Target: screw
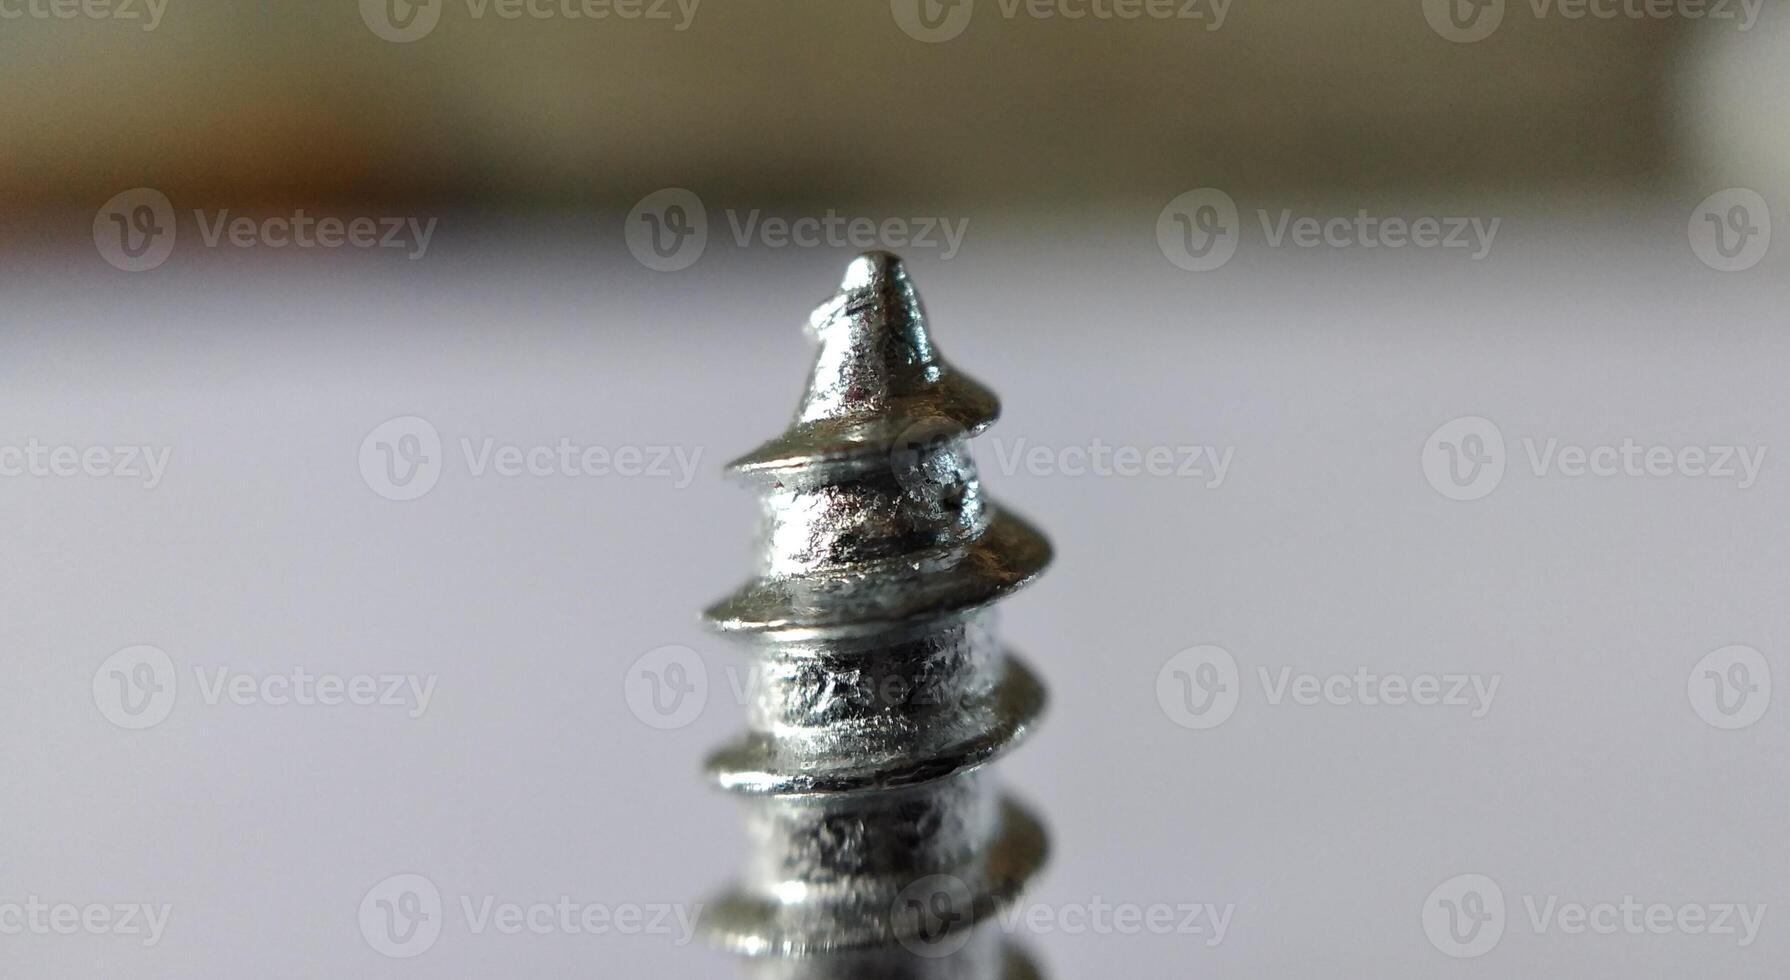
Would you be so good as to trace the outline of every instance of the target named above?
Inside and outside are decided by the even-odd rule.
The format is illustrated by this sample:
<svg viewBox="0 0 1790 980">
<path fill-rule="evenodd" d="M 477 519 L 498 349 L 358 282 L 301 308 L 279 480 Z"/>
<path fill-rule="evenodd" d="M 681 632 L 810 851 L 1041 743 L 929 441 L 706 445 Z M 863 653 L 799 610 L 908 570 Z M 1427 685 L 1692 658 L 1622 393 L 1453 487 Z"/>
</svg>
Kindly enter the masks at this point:
<svg viewBox="0 0 1790 980">
<path fill-rule="evenodd" d="M 710 756 L 708 771 L 723 788 L 745 796 L 754 854 L 738 884 L 710 906 L 703 923 L 714 942 L 747 957 L 749 974 L 762 980 L 1020 980 L 1039 976 L 1023 954 L 1004 943 L 992 918 L 1043 864 L 1047 841 L 1037 820 L 998 793 L 985 765 L 1026 736 L 1045 704 L 1042 685 L 996 641 L 993 603 L 1034 579 L 1051 558 L 1050 545 L 1032 526 L 983 497 L 967 440 L 996 420 L 1000 403 L 986 387 L 949 367 L 928 336 L 924 310 L 898 257 L 869 252 L 850 263 L 839 292 L 815 311 L 808 325 L 820 347 L 807 391 L 790 429 L 727 468 L 763 497 L 765 515 L 756 578 L 705 611 L 711 626 L 740 640 L 758 660 L 744 737 Z"/>
</svg>

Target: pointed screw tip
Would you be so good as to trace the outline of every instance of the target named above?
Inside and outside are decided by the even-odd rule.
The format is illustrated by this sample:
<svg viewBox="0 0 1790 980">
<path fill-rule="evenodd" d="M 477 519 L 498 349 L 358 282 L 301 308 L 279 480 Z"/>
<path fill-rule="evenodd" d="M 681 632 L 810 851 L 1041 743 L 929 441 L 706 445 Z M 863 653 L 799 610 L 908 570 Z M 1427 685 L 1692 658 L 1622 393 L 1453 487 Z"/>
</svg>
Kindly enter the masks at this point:
<svg viewBox="0 0 1790 980">
<path fill-rule="evenodd" d="M 856 258 L 848 265 L 841 284 L 841 291 L 850 291 L 868 288 L 880 283 L 905 278 L 905 269 L 900 257 L 890 252 L 878 250 L 864 253 Z"/>
<path fill-rule="evenodd" d="M 817 306 L 804 326 L 812 339 L 821 340 L 831 326 L 846 321 L 855 321 L 879 328 L 886 327 L 893 318 L 916 329 L 923 335 L 922 316 L 902 259 L 890 251 L 875 250 L 863 253 L 849 263 L 836 293 Z M 881 317 L 867 317 L 865 311 L 880 304 L 883 311 Z M 871 306 L 866 307 L 866 294 L 872 297 Z"/>
</svg>

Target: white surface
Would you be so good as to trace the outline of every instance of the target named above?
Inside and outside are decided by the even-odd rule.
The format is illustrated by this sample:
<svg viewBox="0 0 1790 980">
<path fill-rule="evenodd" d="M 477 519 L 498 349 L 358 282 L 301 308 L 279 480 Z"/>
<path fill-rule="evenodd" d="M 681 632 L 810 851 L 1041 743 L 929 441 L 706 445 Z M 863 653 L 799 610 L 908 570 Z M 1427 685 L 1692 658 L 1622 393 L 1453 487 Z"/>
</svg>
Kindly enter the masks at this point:
<svg viewBox="0 0 1790 980">
<path fill-rule="evenodd" d="M 1703 656 L 1730 643 L 1757 647 L 1782 683 L 1790 667 L 1785 546 L 1790 435 L 1783 247 L 1748 274 L 1713 273 L 1685 245 L 1685 218 L 1698 194 L 1651 217 L 1508 214 L 1492 256 L 1247 248 L 1219 272 L 1183 273 L 1156 253 L 1153 208 L 1074 235 L 983 235 L 952 262 L 912 256 L 942 350 L 1004 395 L 1007 416 L 978 449 L 990 489 L 1053 534 L 1059 559 L 1044 580 L 1006 606 L 1005 631 L 1052 685 L 1053 708 L 1037 738 L 1001 764 L 1006 780 L 1049 819 L 1056 856 L 1028 902 L 1056 915 L 1094 903 L 1235 905 L 1227 936 L 1044 934 L 1030 940 L 1054 976 L 1777 976 L 1790 957 L 1783 776 L 1790 712 L 1778 703 L 1746 730 L 1718 731 L 1694 712 L 1686 682 Z M 741 723 L 724 672 L 742 662 L 699 628 L 695 611 L 744 576 L 755 507 L 718 466 L 782 428 L 809 365 L 800 322 L 834 283 L 845 252 L 718 250 L 686 273 L 647 274 L 607 231 L 529 234 L 445 223 L 429 260 L 185 252 L 143 277 L 114 272 L 91 253 L 14 257 L 0 320 L 0 443 L 171 446 L 165 481 L 0 478 L 0 664 L 0 901 L 171 904 L 159 945 L 112 935 L 0 935 L 5 977 L 243 977 L 726 976 L 728 960 L 666 936 L 472 935 L 458 899 L 619 905 L 693 901 L 720 884 L 743 857 L 738 810 L 699 778 L 700 757 Z M 1755 488 L 1712 479 L 1535 477 L 1521 452 L 1523 440 L 1769 447 Z M 654 479 L 472 478 L 457 453 L 461 436 L 519 444 L 674 445 L 702 453 L 692 486 Z M 1766 903 L 1764 927 L 1748 949 L 1729 937 L 1535 934 L 1522 900 Z M 395 708 L 207 705 L 193 671 L 437 675 L 434 702 L 418 720 Z M 1492 709 L 1268 705 L 1256 669 L 1500 676 Z M 1005 473 L 990 438 L 1030 444 L 1235 447 L 1226 482 Z M 371 492 L 356 462 L 363 436 L 389 418 L 426 417 L 447 442 L 447 470 L 421 500 L 394 503 Z M 1432 430 L 1461 415 L 1493 419 L 1509 444 L 1505 480 L 1484 500 L 1449 501 L 1426 483 L 1420 454 Z M 709 706 L 686 728 L 656 731 L 630 713 L 623 684 L 635 658 L 666 643 L 698 649 L 712 678 Z M 357 910 L 374 885 L 400 872 L 426 875 L 445 896 L 441 939 L 419 958 L 388 960 L 363 940 Z M 181 684 L 171 716 L 143 732 L 114 727 L 94 703 L 93 674 L 113 652 L 142 643 L 167 651 Z M 1425 896 L 1463 872 L 1491 876 L 1509 902 L 1505 937 L 1484 958 L 1454 961 L 1425 939 Z M 1157 674 L 1178 650 L 1222 645 L 1240 664 L 1242 703 L 1212 730 L 1179 727 L 1157 703 Z"/>
</svg>

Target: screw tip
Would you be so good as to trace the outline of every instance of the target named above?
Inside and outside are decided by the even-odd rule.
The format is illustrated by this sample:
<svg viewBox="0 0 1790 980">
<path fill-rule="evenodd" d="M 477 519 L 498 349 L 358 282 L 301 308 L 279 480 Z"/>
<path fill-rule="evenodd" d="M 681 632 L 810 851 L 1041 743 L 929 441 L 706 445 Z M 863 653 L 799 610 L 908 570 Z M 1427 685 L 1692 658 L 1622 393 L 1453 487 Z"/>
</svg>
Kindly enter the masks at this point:
<svg viewBox="0 0 1790 980">
<path fill-rule="evenodd" d="M 903 433 L 920 423 L 942 423 L 967 435 L 981 430 L 998 415 L 999 403 L 992 393 L 972 379 L 952 369 L 930 340 L 925 309 L 899 257 L 888 252 L 873 250 L 849 262 L 837 293 L 815 309 L 807 326 L 819 349 L 791 430 L 733 464 L 735 472 L 779 470 L 850 461 L 879 460 Z"/>
<path fill-rule="evenodd" d="M 900 257 L 888 251 L 877 250 L 862 253 L 848 265 L 840 286 L 842 292 L 871 288 L 876 285 L 906 279 L 905 266 Z"/>
<path fill-rule="evenodd" d="M 899 257 L 886 252 L 868 252 L 849 263 L 838 293 L 817 308 L 809 324 L 821 347 L 797 421 L 883 414 L 894 400 L 936 382 L 943 369 L 928 335 L 925 311 Z"/>
</svg>

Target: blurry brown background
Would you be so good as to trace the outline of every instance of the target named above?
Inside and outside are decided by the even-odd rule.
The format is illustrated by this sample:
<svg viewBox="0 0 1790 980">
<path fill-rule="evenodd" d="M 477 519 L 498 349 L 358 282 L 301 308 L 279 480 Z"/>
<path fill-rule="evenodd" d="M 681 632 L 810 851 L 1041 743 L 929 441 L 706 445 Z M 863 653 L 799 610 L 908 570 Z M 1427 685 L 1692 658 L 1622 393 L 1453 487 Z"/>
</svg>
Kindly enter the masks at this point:
<svg viewBox="0 0 1790 980">
<path fill-rule="evenodd" d="M 1602 186 L 1641 190 L 1689 165 L 1697 62 L 1703 49 L 1749 36 L 1714 21 L 1536 18 L 1526 0 L 1512 1 L 1495 36 L 1474 44 L 1451 43 L 1429 27 L 1418 0 L 1341 3 L 1318 0 L 1234 1 L 1217 31 L 1204 21 L 1006 18 L 996 0 L 983 0 L 965 32 L 947 43 L 919 43 L 900 30 L 887 0 L 703 0 L 684 31 L 675 2 L 663 20 L 474 17 L 466 0 L 440 0 L 440 22 L 425 38 L 401 45 L 376 37 L 354 0 L 168 0 L 160 23 L 27 17 L 0 21 L 0 197 L 9 213 L 93 208 L 124 187 L 157 186 L 184 206 L 260 207 L 378 200 L 498 207 L 621 206 L 669 183 L 766 201 L 1060 204 L 1168 196 L 1202 181 L 1242 190 L 1437 189 L 1505 194 Z"/>
</svg>

